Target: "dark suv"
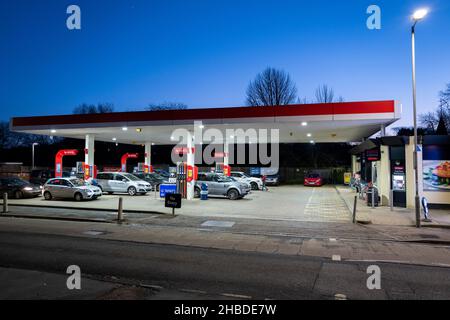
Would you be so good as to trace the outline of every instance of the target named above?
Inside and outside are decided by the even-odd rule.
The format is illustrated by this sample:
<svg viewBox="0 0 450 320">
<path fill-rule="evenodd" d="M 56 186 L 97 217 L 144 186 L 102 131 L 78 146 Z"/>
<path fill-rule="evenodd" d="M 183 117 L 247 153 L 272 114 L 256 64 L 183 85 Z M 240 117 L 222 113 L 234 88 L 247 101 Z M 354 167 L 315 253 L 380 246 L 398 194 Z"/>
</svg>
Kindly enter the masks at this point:
<svg viewBox="0 0 450 320">
<path fill-rule="evenodd" d="M 156 173 L 136 173 L 135 176 L 151 184 L 153 191 L 156 187 L 157 192 L 159 190 L 159 186 L 162 184 L 164 184 L 168 183 L 168 179 L 167 179 L 160 175 Z"/>
<path fill-rule="evenodd" d="M 55 174 L 54 170 L 32 170 L 30 174 L 30 180 L 29 178 L 30 183 L 43 186 L 48 180 L 54 178 Z M 67 178 L 71 177 L 71 173 L 63 170 L 62 175 L 63 178 Z"/>
</svg>

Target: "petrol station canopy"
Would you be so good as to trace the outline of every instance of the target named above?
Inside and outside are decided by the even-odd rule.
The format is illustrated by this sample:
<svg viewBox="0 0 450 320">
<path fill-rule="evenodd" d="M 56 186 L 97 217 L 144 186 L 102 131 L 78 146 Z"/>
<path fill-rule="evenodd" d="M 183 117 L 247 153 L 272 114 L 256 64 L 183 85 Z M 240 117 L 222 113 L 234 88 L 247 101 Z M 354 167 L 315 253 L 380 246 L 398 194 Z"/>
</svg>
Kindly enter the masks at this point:
<svg viewBox="0 0 450 320">
<path fill-rule="evenodd" d="M 184 128 L 192 130 L 195 121 L 201 121 L 205 130 L 212 128 L 225 132 L 226 129 L 279 129 L 279 143 L 308 143 L 312 140 L 316 143 L 343 142 L 359 142 L 371 136 L 400 119 L 402 110 L 398 102 L 392 100 L 382 101 L 350 102 L 318 104 L 307 104 L 267 107 L 247 107 L 215 108 L 157 111 L 127 112 L 120 112 L 101 114 L 62 115 L 25 117 L 12 118 L 10 124 L 11 130 L 25 133 L 83 139 L 88 134 L 94 135 L 96 141 L 114 142 L 128 144 L 141 144 L 147 142 L 151 142 L 155 144 L 175 144 L 172 137 L 172 133 L 175 129 Z"/>
</svg>

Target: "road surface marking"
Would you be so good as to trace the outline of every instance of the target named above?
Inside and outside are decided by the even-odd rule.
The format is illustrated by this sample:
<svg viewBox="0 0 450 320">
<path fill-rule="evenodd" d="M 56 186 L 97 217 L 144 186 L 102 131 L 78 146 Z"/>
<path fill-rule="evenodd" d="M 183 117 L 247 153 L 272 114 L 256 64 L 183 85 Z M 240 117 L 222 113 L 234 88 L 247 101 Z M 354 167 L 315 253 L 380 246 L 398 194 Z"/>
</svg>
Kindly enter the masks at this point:
<svg viewBox="0 0 450 320">
<path fill-rule="evenodd" d="M 154 285 L 141 284 L 139 285 L 145 288 L 147 288 L 159 290 L 164 289 L 162 286 Z"/>
<path fill-rule="evenodd" d="M 207 294 L 207 292 L 206 291 L 191 289 L 180 289 L 179 291 L 188 293 L 203 294 Z"/>
<path fill-rule="evenodd" d="M 335 238 L 330 238 L 329 241 L 331 242 L 335 242 L 338 240 Z"/>
<path fill-rule="evenodd" d="M 332 258 L 333 261 L 341 261 L 341 256 L 339 255 L 333 255 Z"/>
<path fill-rule="evenodd" d="M 347 300 L 347 299 L 346 295 L 342 294 L 335 294 L 335 300 Z"/>
<path fill-rule="evenodd" d="M 223 296 L 234 298 L 247 299 L 252 299 L 252 297 L 251 296 L 235 294 L 225 293 L 220 294 Z"/>
</svg>

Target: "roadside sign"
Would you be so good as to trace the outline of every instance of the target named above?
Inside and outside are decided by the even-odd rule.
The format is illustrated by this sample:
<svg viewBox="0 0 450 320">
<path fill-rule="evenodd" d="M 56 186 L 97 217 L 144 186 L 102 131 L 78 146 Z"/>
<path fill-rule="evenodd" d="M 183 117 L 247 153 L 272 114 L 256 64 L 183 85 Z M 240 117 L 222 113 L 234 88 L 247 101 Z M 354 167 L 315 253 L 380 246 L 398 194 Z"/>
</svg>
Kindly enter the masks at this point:
<svg viewBox="0 0 450 320">
<path fill-rule="evenodd" d="M 181 208 L 182 200 L 181 194 L 178 194 L 175 193 L 171 194 L 166 194 L 165 197 L 165 207 L 170 208 L 179 209 Z"/>
<path fill-rule="evenodd" d="M 169 193 L 165 195 L 165 207 L 168 208 L 172 208 L 172 215 L 175 215 L 175 209 L 179 209 L 181 208 L 182 200 L 182 195 L 178 193 Z"/>
<path fill-rule="evenodd" d="M 172 194 L 176 193 L 177 189 L 177 188 L 176 184 L 161 184 L 160 187 L 160 197 L 164 199 L 167 194 Z"/>
</svg>

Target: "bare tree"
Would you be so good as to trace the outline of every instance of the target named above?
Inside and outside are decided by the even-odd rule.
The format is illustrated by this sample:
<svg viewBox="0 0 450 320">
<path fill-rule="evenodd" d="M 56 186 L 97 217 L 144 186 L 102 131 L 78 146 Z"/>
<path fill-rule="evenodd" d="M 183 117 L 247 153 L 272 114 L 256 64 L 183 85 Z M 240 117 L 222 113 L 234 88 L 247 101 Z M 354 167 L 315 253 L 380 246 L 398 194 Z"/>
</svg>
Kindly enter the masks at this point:
<svg viewBox="0 0 450 320">
<path fill-rule="evenodd" d="M 450 82 L 445 89 L 439 92 L 439 96 L 440 102 L 439 106 L 447 110 L 448 111 L 450 111 Z"/>
<path fill-rule="evenodd" d="M 439 117 L 437 117 L 435 112 L 430 112 L 423 114 L 419 115 L 419 121 L 421 125 L 435 132 L 437 126 L 439 122 Z"/>
<path fill-rule="evenodd" d="M 185 110 L 189 107 L 187 105 L 183 103 L 173 102 L 163 102 L 165 103 L 155 104 L 149 104 L 148 107 L 145 108 L 145 110 L 150 111 L 156 111 L 175 110 Z"/>
<path fill-rule="evenodd" d="M 334 90 L 331 88 L 327 86 L 329 85 L 323 84 L 325 85 L 321 85 L 317 88 L 315 92 L 316 102 L 319 103 L 330 103 L 335 102 L 334 99 Z M 342 99 L 342 98 L 343 97 L 339 98 Z"/>
<path fill-rule="evenodd" d="M 246 103 L 251 106 L 278 106 L 291 104 L 296 102 L 297 96 L 297 89 L 295 84 L 288 74 L 283 71 L 268 67 L 263 72 L 258 74 L 254 80 L 249 83 L 246 94 L 247 94 Z"/>
<path fill-rule="evenodd" d="M 73 114 L 89 114 L 106 113 L 110 113 L 114 112 L 114 105 L 110 103 L 100 103 L 96 105 L 84 103 L 77 107 L 73 110 Z"/>
<path fill-rule="evenodd" d="M 297 100 L 297 104 L 309 104 L 313 102 L 311 102 L 305 97 L 303 98 L 298 98 Z"/>
</svg>

